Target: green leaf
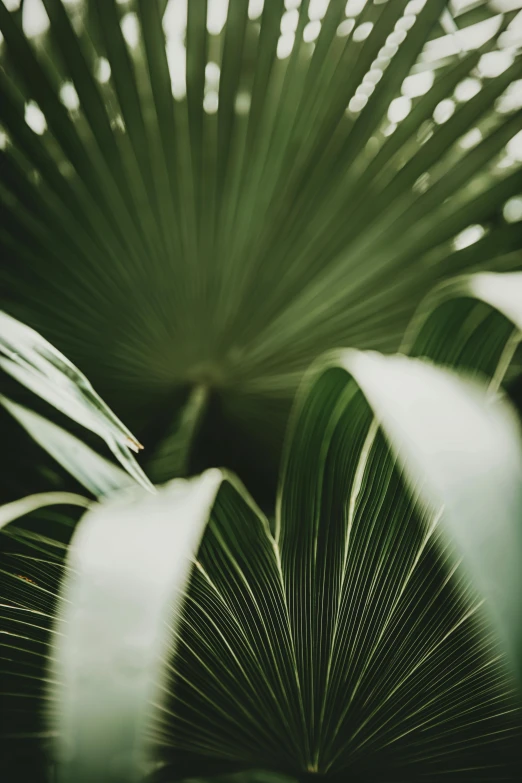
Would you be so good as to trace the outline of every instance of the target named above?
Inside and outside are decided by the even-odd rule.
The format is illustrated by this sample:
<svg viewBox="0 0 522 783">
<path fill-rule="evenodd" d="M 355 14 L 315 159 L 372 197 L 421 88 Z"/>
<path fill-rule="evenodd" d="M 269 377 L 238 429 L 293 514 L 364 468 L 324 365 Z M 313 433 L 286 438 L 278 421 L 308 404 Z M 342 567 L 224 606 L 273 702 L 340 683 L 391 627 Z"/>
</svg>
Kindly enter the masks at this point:
<svg viewBox="0 0 522 783">
<path fill-rule="evenodd" d="M 93 389 L 89 381 L 71 362 L 35 331 L 5 313 L 0 313 L 0 365 L 2 369 L 23 385 L 70 418 L 103 438 L 113 453 L 133 478 L 147 488 L 152 486 L 130 452 L 143 448 Z M 14 414 L 16 409 L 19 418 L 21 409 L 4 399 L 2 404 Z"/>
<path fill-rule="evenodd" d="M 518 519 L 522 502 L 522 430 L 515 414 L 499 400 L 485 398 L 480 387 L 461 383 L 464 392 L 453 382 L 455 393 L 451 405 L 451 416 L 443 406 L 432 406 L 431 416 L 418 408 L 424 386 L 435 396 L 444 396 L 444 388 L 430 366 L 407 378 L 404 358 L 385 358 L 384 363 L 397 363 L 386 375 L 386 387 L 379 376 L 383 362 L 379 356 L 368 361 L 356 361 L 354 374 L 363 388 L 397 453 L 399 463 L 403 462 L 416 489 L 425 485 L 428 498 L 435 507 L 442 501 L 444 511 L 441 521 L 470 571 L 474 583 L 488 601 L 490 610 L 496 614 L 496 619 L 515 668 L 519 666 L 522 647 L 522 538 Z"/>
<path fill-rule="evenodd" d="M 405 338 L 403 348 L 411 354 L 424 356 L 488 382 L 492 405 L 522 339 L 522 273 L 499 274 L 483 273 L 456 279 L 439 287 L 421 304 Z M 519 602 L 522 586 L 518 584 L 521 570 L 519 559 L 522 548 L 520 526 L 513 529 L 499 511 L 493 494 L 485 498 L 478 494 L 446 518 L 450 534 L 477 584 L 488 598 L 491 606 L 495 612 L 514 662 L 519 671 L 522 658 L 522 607 Z M 505 503 L 516 505 L 516 495 L 511 497 L 506 483 L 511 470 L 515 478 L 520 469 L 518 455 L 513 453 L 508 464 L 502 467 L 497 478 L 497 492 L 506 492 Z M 489 516 L 480 512 L 493 500 Z M 519 431 L 518 422 L 513 422 L 512 431 Z"/>
<path fill-rule="evenodd" d="M 404 350 L 413 355 L 427 356 L 437 362 L 462 369 L 469 373 L 478 374 L 490 379 L 492 390 L 496 390 L 504 378 L 522 337 L 522 273 L 514 272 L 501 275 L 485 273 L 459 278 L 443 285 L 430 294 L 421 305 L 406 334 L 403 346 Z"/>
<path fill-rule="evenodd" d="M 76 505 L 88 508 L 91 503 L 89 500 L 73 493 L 51 492 L 49 493 L 41 493 L 25 497 L 7 504 L 0 506 L 0 529 L 23 516 L 41 508 L 47 506 L 62 504 Z"/>
<path fill-rule="evenodd" d="M 481 687 L 474 678 L 486 659 L 484 627 L 469 619 L 479 606 L 452 554 L 453 529 L 447 521 L 457 518 L 482 530 L 491 526 L 491 507 L 478 504 L 487 485 L 495 516 L 507 524 L 489 531 L 511 568 L 503 584 L 505 605 L 517 626 L 519 565 L 520 439 L 511 419 L 490 408 L 485 395 L 469 394 L 463 381 L 425 365 L 401 358 L 342 352 L 302 396 L 294 418 L 285 461 L 278 514 L 279 539 L 288 593 L 294 593 L 291 614 L 306 715 L 311 715 L 309 739 L 317 760 L 332 771 L 341 764 L 383 755 L 383 766 L 401 764 L 399 776 L 409 776 L 434 774 L 438 763 L 452 765 L 451 752 L 467 754 L 464 745 L 459 746 L 459 711 L 474 713 L 478 738 L 489 706 L 475 702 L 474 687 L 459 668 L 467 659 L 476 686 L 492 694 L 486 678 Z M 453 751 L 446 745 L 445 728 L 455 725 Z M 502 580 L 496 561 L 487 578 Z M 422 498 L 439 501 L 427 511 Z M 374 414 L 390 444 L 391 452 L 373 418 Z M 444 574 L 454 572 L 451 590 Z M 447 517 L 440 517 L 440 501 L 445 504 Z M 426 731 L 423 739 L 415 733 L 423 725 Z M 511 642 L 518 630 L 508 627 Z M 441 758 L 434 749 L 440 741 Z M 451 654 L 451 667 L 443 663 Z"/>
<path fill-rule="evenodd" d="M 118 490 L 134 486 L 137 480 L 108 460 L 95 452 L 80 440 L 55 424 L 36 413 L 0 395 L 0 404 L 18 421 L 37 443 L 55 459 L 88 490 L 97 497 L 108 495 Z"/>
<path fill-rule="evenodd" d="M 161 697 L 166 677 L 165 656 L 169 653 L 171 634 L 176 632 L 185 581 L 222 477 L 219 471 L 211 471 L 190 482 L 176 482 L 151 498 L 140 489 L 125 497 L 103 503 L 84 516 L 74 535 L 68 554 L 68 572 L 63 585 L 51 661 L 53 671 L 52 699 L 57 701 L 57 754 L 61 767 L 61 780 L 82 782 L 111 777 L 115 782 L 140 780 L 146 767 L 149 741 L 145 733 L 151 703 Z"/>
<path fill-rule="evenodd" d="M 192 391 L 184 407 L 172 423 L 169 431 L 164 432 L 158 449 L 150 458 L 147 463 L 147 469 L 150 476 L 157 484 L 167 480 L 171 477 L 182 477 L 187 475 L 189 467 L 189 460 L 191 451 L 194 447 L 194 442 L 202 423 L 209 396 L 208 389 L 203 386 L 197 386 Z"/>
</svg>

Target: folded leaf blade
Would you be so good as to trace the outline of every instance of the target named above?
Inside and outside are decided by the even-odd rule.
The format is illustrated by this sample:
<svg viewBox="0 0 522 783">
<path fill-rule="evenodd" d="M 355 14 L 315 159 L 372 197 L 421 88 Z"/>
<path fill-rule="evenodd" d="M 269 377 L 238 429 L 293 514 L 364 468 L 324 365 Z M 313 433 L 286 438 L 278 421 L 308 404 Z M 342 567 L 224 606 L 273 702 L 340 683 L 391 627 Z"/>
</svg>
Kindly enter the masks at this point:
<svg viewBox="0 0 522 783">
<path fill-rule="evenodd" d="M 518 271 L 504 274 L 484 273 L 457 278 L 442 285 L 433 291 L 419 307 L 403 340 L 403 350 L 414 356 L 424 356 L 436 362 L 484 377 L 490 381 L 493 389 L 497 390 L 507 371 L 522 337 L 522 274 Z"/>
<path fill-rule="evenodd" d="M 0 320 L 0 367 L 23 385 L 73 420 L 102 437 L 116 457 L 131 476 L 146 488 L 151 488 L 150 483 L 130 452 L 137 452 L 143 447 L 97 394 L 88 380 L 65 356 L 34 330 L 1 311 Z"/>
<path fill-rule="evenodd" d="M 138 479 L 133 477 L 113 463 L 95 452 L 79 439 L 60 427 L 36 413 L 0 395 L 0 404 L 20 423 L 33 439 L 55 459 L 88 490 L 96 497 L 101 497 L 135 485 Z"/>
<path fill-rule="evenodd" d="M 505 402 L 492 400 L 478 385 L 418 360 L 346 351 L 325 358 L 305 381 L 291 424 L 281 483 L 278 516 L 279 541 L 298 670 L 306 713 L 312 767 L 334 774 L 344 768 L 371 770 L 376 779 L 386 779 L 386 769 L 394 768 L 400 780 L 444 770 L 467 779 L 460 765 L 483 764 L 485 777 L 494 774 L 488 763 L 502 763 L 487 742 L 495 724 L 509 746 L 515 727 L 508 717 L 515 704 L 500 651 L 502 646 L 516 672 L 520 653 L 521 540 L 518 522 L 522 503 L 522 441 L 519 425 Z M 453 729 L 455 740 L 449 748 L 444 725 Z M 474 715 L 474 730 L 468 734 L 465 729 L 469 713 Z"/>
<path fill-rule="evenodd" d="M 132 495 L 99 505 L 84 517 L 76 531 L 70 548 L 51 662 L 59 684 L 51 689 L 58 701 L 57 720 L 58 724 L 57 757 L 61 765 L 63 780 L 83 782 L 105 779 L 128 781 L 140 780 L 147 768 L 149 744 L 146 740 L 146 726 L 150 704 L 161 690 L 171 637 L 170 622 L 176 623 L 189 570 L 222 477 L 219 471 L 210 471 L 190 483 L 178 481 L 152 497 L 137 489 Z"/>
</svg>

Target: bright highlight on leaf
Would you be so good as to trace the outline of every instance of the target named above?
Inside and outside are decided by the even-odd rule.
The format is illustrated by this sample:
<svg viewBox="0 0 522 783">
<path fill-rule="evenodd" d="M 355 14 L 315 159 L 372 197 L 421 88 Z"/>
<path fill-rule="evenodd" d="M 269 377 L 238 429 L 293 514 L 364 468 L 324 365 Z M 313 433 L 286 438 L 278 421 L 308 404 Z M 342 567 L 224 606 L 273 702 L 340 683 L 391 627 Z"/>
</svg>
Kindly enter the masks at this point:
<svg viewBox="0 0 522 783">
<path fill-rule="evenodd" d="M 61 761 L 63 781 L 91 781 L 104 779 L 110 769 L 114 780 L 134 780 L 143 764 L 142 776 L 147 769 L 146 736 L 151 702 L 161 699 L 168 670 L 165 664 L 171 642 L 171 635 L 176 633 L 185 582 L 222 478 L 219 471 L 210 471 L 192 482 L 177 481 L 152 498 L 140 488 L 124 499 L 101 504 L 83 517 L 71 543 L 68 559 L 69 574 L 63 586 L 64 600 L 59 608 L 55 652 L 51 658 L 52 680 L 59 683 L 58 690 L 51 685 L 51 698 L 58 701 L 58 728 L 57 757 Z"/>
<path fill-rule="evenodd" d="M 113 453 L 133 478 L 147 488 L 152 486 L 132 456 L 131 451 L 137 452 L 142 446 L 96 393 L 87 379 L 70 361 L 39 334 L 5 313 L 0 312 L 0 367 L 23 385 L 75 421 L 103 438 Z M 5 400 L 4 405 L 9 409 L 12 404 Z M 22 415 L 22 409 L 18 408 L 19 412 L 16 416 Z"/>
</svg>

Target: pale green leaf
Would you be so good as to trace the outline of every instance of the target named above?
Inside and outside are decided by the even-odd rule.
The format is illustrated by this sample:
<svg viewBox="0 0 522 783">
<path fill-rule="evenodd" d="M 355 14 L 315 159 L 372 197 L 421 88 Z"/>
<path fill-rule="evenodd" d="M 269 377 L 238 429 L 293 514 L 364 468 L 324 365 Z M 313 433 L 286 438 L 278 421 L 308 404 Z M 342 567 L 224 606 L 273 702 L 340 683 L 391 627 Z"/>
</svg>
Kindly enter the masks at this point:
<svg viewBox="0 0 522 783">
<path fill-rule="evenodd" d="M 130 452 L 143 448 L 94 390 L 88 380 L 73 364 L 38 333 L 5 313 L 0 313 L 0 367 L 23 385 L 70 418 L 103 438 L 113 453 L 133 478 L 146 487 L 150 487 L 150 483 Z"/>
<path fill-rule="evenodd" d="M 91 501 L 76 494 L 64 492 L 50 492 L 48 493 L 41 493 L 25 497 L 7 504 L 0 506 L 0 529 L 23 516 L 44 507 L 61 504 L 81 506 L 87 508 L 91 505 Z"/>
<path fill-rule="evenodd" d="M 211 471 L 190 482 L 177 481 L 152 497 L 138 489 L 120 498 L 100 504 L 83 517 L 73 537 L 68 555 L 68 570 L 63 586 L 57 628 L 50 660 L 58 686 L 52 686 L 53 699 L 57 700 L 57 757 L 62 769 L 61 780 L 81 783 L 110 778 L 115 781 L 140 780 L 146 766 L 150 742 L 145 735 L 150 704 L 161 695 L 167 672 L 165 661 L 178 623 L 185 583 L 222 476 L 219 471 Z"/>
<path fill-rule="evenodd" d="M 113 493 L 118 490 L 132 486 L 137 482 L 141 484 L 141 473 L 137 477 L 124 471 L 116 465 L 94 451 L 79 439 L 60 427 L 36 413 L 0 395 L 0 404 L 20 423 L 33 439 L 94 495 L 100 497 Z"/>
</svg>

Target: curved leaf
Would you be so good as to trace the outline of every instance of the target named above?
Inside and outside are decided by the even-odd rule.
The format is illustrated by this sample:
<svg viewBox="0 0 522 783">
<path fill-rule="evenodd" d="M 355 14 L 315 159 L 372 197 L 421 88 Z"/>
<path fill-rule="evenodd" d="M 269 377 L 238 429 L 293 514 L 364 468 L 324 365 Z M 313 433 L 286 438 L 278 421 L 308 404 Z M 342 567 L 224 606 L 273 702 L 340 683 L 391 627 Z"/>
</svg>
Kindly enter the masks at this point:
<svg viewBox="0 0 522 783">
<path fill-rule="evenodd" d="M 287 589 L 295 597 L 291 611 L 300 676 L 310 727 L 310 740 L 320 769 L 337 770 L 344 762 L 367 771 L 368 758 L 374 758 L 374 779 L 403 778 L 434 775 L 439 767 L 467 779 L 456 758 L 479 758 L 478 750 L 465 747 L 464 715 L 473 713 L 477 740 L 495 711 L 491 686 L 498 674 L 481 619 L 472 618 L 480 606 L 454 556 L 452 528 L 440 511 L 441 500 L 451 521 L 462 511 L 460 500 L 472 500 L 461 521 L 488 530 L 512 567 L 504 583 L 497 567 L 486 575 L 506 591 L 494 609 L 508 608 L 516 624 L 519 557 L 520 438 L 500 409 L 491 410 L 485 395 L 470 394 L 463 382 L 429 366 L 402 358 L 342 352 L 315 379 L 294 413 L 293 436 L 288 443 L 278 511 L 278 534 Z M 475 505 L 486 485 L 500 504 L 493 508 L 506 527 L 491 529 L 491 507 Z M 374 414 L 391 444 L 391 452 L 373 418 Z M 516 638 L 517 629 L 507 626 L 510 642 Z M 452 733 L 453 743 L 448 745 L 446 730 Z M 426 499 L 438 501 L 427 510 Z"/>
<path fill-rule="evenodd" d="M 219 471 L 212 471 L 189 483 L 177 482 L 151 498 L 141 491 L 97 506 L 84 517 L 75 532 L 68 555 L 68 572 L 63 586 L 53 650 L 50 660 L 59 688 L 53 687 L 53 698 L 57 700 L 57 754 L 62 770 L 60 779 L 81 782 L 108 778 L 125 781 L 141 779 L 147 760 L 145 730 L 150 701 L 155 701 L 163 686 L 164 657 L 168 653 L 173 625 L 175 631 L 186 577 L 222 477 Z"/>
<path fill-rule="evenodd" d="M 0 312 L 0 350 L 3 355 L 0 359 L 0 367 L 23 385 L 70 418 L 103 438 L 111 450 L 127 471 L 138 483 L 150 488 L 150 483 L 130 452 L 137 451 L 143 447 L 96 393 L 88 380 L 70 361 L 38 333 L 5 313 Z M 3 405 L 12 413 L 17 410 L 20 417 L 22 409 L 4 400 Z M 31 414 L 27 411 L 26 422 Z M 33 421 L 39 418 L 33 415 Z"/>
<path fill-rule="evenodd" d="M 135 479 L 111 462 L 95 452 L 80 440 L 55 424 L 34 412 L 0 395 L 0 403 L 24 428 L 39 445 L 43 448 L 86 488 L 98 498 L 135 485 Z"/>
<path fill-rule="evenodd" d="M 497 389 L 507 371 L 522 337 L 522 273 L 514 272 L 500 275 L 484 273 L 458 278 L 441 286 L 429 295 L 419 308 L 404 339 L 403 350 L 415 356 L 425 356 L 439 363 L 449 365 L 490 379 L 493 390 Z"/>
<path fill-rule="evenodd" d="M 53 639 L 51 694 L 57 699 L 50 726 L 59 729 L 56 743 L 65 780 L 138 779 L 157 761 L 171 778 L 224 769 L 264 767 L 292 774 L 364 775 L 375 781 L 437 779 L 442 773 L 464 781 L 512 779 L 517 726 L 515 692 L 490 618 L 492 609 L 506 619 L 490 592 L 484 605 L 459 560 L 447 520 L 466 505 L 465 522 L 473 521 L 473 530 L 487 530 L 493 506 L 498 526 L 490 550 L 502 551 L 519 533 L 521 442 L 507 406 L 456 375 L 418 360 L 345 351 L 324 360 L 309 374 L 294 411 L 282 475 L 276 534 L 239 485 L 215 470 L 189 483 L 177 480 L 151 498 L 140 491 L 102 504 L 83 518 L 70 550 L 62 593 L 59 632 Z M 518 552 L 513 546 L 496 584 L 508 590 Z M 202 538 L 187 590 L 190 558 Z M 486 594 L 485 572 L 476 586 Z"/>
<path fill-rule="evenodd" d="M 61 504 L 77 505 L 88 508 L 91 503 L 89 500 L 73 493 L 49 492 L 51 493 L 41 493 L 23 498 L 4 505 L 0 507 L 0 530 L 6 525 L 27 514 L 46 506 Z"/>
</svg>

